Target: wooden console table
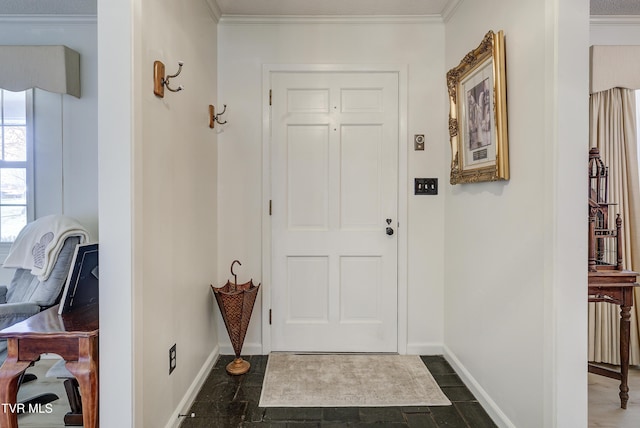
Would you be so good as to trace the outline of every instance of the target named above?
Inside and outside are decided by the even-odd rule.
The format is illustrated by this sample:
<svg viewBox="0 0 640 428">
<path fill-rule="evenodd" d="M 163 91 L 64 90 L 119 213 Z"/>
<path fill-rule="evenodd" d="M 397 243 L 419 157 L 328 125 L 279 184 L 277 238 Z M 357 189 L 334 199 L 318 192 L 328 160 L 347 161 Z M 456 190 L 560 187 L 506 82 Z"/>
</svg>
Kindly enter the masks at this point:
<svg viewBox="0 0 640 428">
<path fill-rule="evenodd" d="M 0 403 L 16 404 L 19 376 L 43 353 L 54 353 L 60 355 L 66 362 L 66 367 L 76 378 L 79 384 L 83 411 L 83 423 L 85 428 L 98 427 L 98 368 L 99 364 L 98 347 L 98 305 L 87 306 L 62 315 L 58 315 L 58 306 L 56 305 L 14 325 L 0 331 L 0 338 L 7 339 L 8 357 L 0 369 Z M 7 405 L 0 409 L 0 428 L 18 428 L 17 414 L 10 411 Z"/>
<path fill-rule="evenodd" d="M 629 396 L 628 378 L 629 360 L 630 322 L 630 311 L 633 304 L 633 288 L 639 285 L 636 281 L 637 272 L 625 270 L 602 270 L 588 273 L 588 302 L 607 302 L 620 306 L 620 372 L 592 364 L 588 366 L 588 372 L 620 380 L 619 394 L 621 403 L 621 408 L 626 409 Z"/>
</svg>

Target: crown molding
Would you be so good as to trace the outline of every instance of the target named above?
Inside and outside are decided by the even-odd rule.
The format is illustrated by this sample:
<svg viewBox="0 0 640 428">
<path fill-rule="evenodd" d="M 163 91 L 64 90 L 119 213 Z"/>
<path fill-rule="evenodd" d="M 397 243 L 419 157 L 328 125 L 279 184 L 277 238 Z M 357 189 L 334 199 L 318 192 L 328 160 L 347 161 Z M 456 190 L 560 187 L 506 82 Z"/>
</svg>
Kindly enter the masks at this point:
<svg viewBox="0 0 640 428">
<path fill-rule="evenodd" d="M 221 10 L 217 2 L 217 0 L 205 0 L 205 1 L 209 8 L 212 15 L 216 22 L 220 21 L 222 15 Z"/>
<path fill-rule="evenodd" d="M 443 23 L 443 18 L 439 15 L 243 15 L 223 14 L 220 19 L 220 24 L 339 24 L 390 24 L 439 23 Z"/>
<path fill-rule="evenodd" d="M 48 15 L 26 14 L 22 15 L 14 14 L 0 14 L 0 23 L 27 23 L 50 24 L 93 24 L 97 23 L 97 15 Z"/>
<path fill-rule="evenodd" d="M 590 15 L 590 25 L 640 25 L 640 15 Z"/>
<path fill-rule="evenodd" d="M 449 1 L 448 1 L 445 7 L 441 13 L 442 18 L 445 23 L 449 21 L 454 14 L 459 5 L 465 0 L 451 0 Z"/>
</svg>

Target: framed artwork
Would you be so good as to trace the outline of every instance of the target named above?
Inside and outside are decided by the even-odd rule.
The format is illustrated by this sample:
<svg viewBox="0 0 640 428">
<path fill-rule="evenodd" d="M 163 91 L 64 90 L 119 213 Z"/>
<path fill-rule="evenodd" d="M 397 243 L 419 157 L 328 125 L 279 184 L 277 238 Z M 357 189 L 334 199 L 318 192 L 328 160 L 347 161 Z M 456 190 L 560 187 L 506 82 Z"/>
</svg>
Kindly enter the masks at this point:
<svg viewBox="0 0 640 428">
<path fill-rule="evenodd" d="M 75 308 L 98 303 L 99 267 L 98 269 L 98 243 L 80 244 L 76 246 L 58 310 L 59 314 L 70 312 Z"/>
<path fill-rule="evenodd" d="M 452 155 L 450 184 L 505 180 L 509 180 L 505 59 L 504 36 L 502 30 L 497 33 L 489 31 L 477 48 L 470 52 L 463 58 L 458 66 L 447 72 L 447 83 L 450 101 L 449 130 Z"/>
</svg>

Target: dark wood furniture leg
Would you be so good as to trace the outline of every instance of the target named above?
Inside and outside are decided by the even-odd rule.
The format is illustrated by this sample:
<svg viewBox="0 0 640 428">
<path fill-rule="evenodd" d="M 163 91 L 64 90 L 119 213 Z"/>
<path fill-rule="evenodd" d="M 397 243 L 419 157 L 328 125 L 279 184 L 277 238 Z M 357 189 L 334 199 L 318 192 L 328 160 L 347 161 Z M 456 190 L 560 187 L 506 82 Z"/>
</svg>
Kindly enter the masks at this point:
<svg viewBox="0 0 640 428">
<path fill-rule="evenodd" d="M 66 391 L 70 407 L 70 411 L 64 417 L 65 426 L 83 426 L 81 397 L 79 391 L 79 386 L 77 380 L 74 378 L 69 378 L 64 381 L 65 392 Z"/>
<path fill-rule="evenodd" d="M 630 324 L 630 312 L 631 306 L 621 305 L 620 316 L 621 314 L 620 327 L 620 343 L 621 381 L 619 394 L 621 402 L 621 408 L 626 410 L 629 397 L 628 377 L 629 361 Z"/>
<path fill-rule="evenodd" d="M 83 425 L 86 427 L 99 427 L 98 408 L 98 348 L 97 337 L 81 338 L 79 344 L 79 357 L 78 361 L 68 361 L 66 364 L 67 369 L 74 375 L 78 382 L 80 391 L 83 415 Z"/>
<path fill-rule="evenodd" d="M 18 361 L 18 341 L 15 339 L 7 339 L 8 352 L 7 357 L 0 369 L 0 403 L 0 427 L 7 428 L 18 428 L 17 415 L 18 415 L 17 398 L 18 384 L 19 378 L 22 374 L 30 365 L 33 361 Z"/>
</svg>

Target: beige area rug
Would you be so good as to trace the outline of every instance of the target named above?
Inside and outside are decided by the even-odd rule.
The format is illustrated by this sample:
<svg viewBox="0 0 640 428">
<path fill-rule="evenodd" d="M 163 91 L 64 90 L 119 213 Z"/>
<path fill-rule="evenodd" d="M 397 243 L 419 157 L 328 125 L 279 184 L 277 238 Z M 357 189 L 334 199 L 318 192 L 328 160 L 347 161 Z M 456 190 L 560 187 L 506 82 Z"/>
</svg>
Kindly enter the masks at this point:
<svg viewBox="0 0 640 428">
<path fill-rule="evenodd" d="M 264 407 L 379 407 L 402 406 L 439 406 L 451 404 L 438 385 L 419 356 L 407 355 L 340 354 L 336 355 L 303 355 L 283 353 L 274 353 L 269 355 L 259 406 Z"/>
</svg>

